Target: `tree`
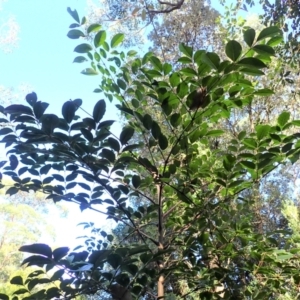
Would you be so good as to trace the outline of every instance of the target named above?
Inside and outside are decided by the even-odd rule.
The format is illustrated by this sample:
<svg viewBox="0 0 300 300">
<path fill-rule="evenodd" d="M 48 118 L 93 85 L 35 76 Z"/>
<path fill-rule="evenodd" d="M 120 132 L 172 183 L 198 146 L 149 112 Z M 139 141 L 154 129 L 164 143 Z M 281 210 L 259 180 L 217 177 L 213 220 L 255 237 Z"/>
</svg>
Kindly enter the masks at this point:
<svg viewBox="0 0 300 300">
<path fill-rule="evenodd" d="M 33 243 L 38 241 L 39 239 L 47 237 L 53 240 L 54 232 L 50 225 L 45 219 L 46 204 L 41 195 L 36 194 L 36 195 L 21 192 L 13 196 L 7 197 L 3 196 L 6 191 L 2 191 L 0 210 L 1 227 L 0 234 L 0 293 L 17 290 L 16 288 L 9 285 L 9 278 L 15 276 L 24 276 L 28 275 L 30 270 L 20 269 L 20 264 L 24 258 L 23 254 L 16 250 L 25 243 Z M 10 183 L 6 182 L 6 184 L 12 184 Z"/>
<path fill-rule="evenodd" d="M 264 28 L 259 34 L 249 28 L 244 35 L 245 46 L 231 39 L 224 48 L 227 58 L 223 60 L 215 53 L 180 45 L 182 67 L 174 70 L 171 64 L 162 62 L 153 53 L 147 53 L 141 58 L 132 50 L 126 54 L 118 48 L 125 36 L 119 33 L 108 40 L 105 32 L 96 23 L 87 28 L 87 32 L 80 30 L 81 23 L 77 11 L 68 10 L 78 25 L 67 34 L 74 39 L 94 32 L 93 44 L 83 43 L 75 47 L 77 63 L 90 60 L 90 66 L 82 72 L 88 75 L 102 74 L 102 80 L 96 92 L 103 92 L 108 100 L 119 99 L 118 109 L 126 116 L 128 122 L 118 137 L 109 131 L 113 120 L 103 121 L 106 105 L 103 99 L 96 103 L 92 113 L 85 118 L 80 118 L 76 113 L 82 106 L 82 99 L 71 100 L 63 104 L 62 117 L 46 113 L 47 103 L 39 101 L 35 92 L 26 96 L 27 105 L 11 105 L 1 110 L 8 120 L 16 124 L 15 130 L 8 128 L 0 132 L 4 136 L 2 141 L 8 148 L 9 164 L 3 172 L 17 183 L 7 191 L 11 194 L 17 191 L 44 191 L 53 202 L 70 201 L 77 203 L 83 209 L 93 209 L 113 220 L 124 224 L 143 241 L 143 245 L 114 243 L 113 235 L 100 230 L 101 239 L 86 239 L 86 249 L 71 252 L 65 247 L 53 250 L 46 244 L 34 244 L 22 246 L 20 251 L 34 254 L 24 259 L 23 264 L 42 266 L 41 272 L 30 274 L 26 280 L 14 279 L 21 287 L 18 294 L 29 294 L 28 299 L 72 298 L 77 295 L 87 295 L 105 291 L 115 299 L 132 299 L 136 297 L 170 299 L 175 297 L 191 299 L 271 299 L 287 293 L 295 294 L 295 284 L 299 284 L 297 251 L 289 241 L 290 232 L 281 231 L 281 241 L 273 237 L 279 232 L 258 232 L 252 226 L 256 216 L 252 208 L 253 200 L 248 191 L 257 187 L 261 179 L 286 162 L 297 162 L 300 153 L 299 134 L 288 134 L 290 127 L 300 127 L 300 120 L 292 120 L 289 112 L 282 111 L 274 124 L 255 124 L 253 132 L 238 131 L 224 149 L 212 146 L 217 137 L 221 142 L 225 132 L 218 127 L 224 118 L 230 120 L 233 108 L 243 109 L 256 98 L 272 94 L 271 90 L 256 85 L 248 76 L 263 76 L 273 51 L 269 41 L 282 35 L 277 27 Z M 61 285 L 48 289 L 43 289 L 34 295 L 31 291 L 51 269 L 55 272 L 49 281 L 60 281 Z M 163 115 L 163 122 L 153 114 L 145 113 L 144 109 L 150 96 L 153 100 L 153 107 Z M 131 207 L 127 200 L 134 196 L 147 206 Z M 135 132 L 143 138 L 143 145 L 130 142 Z M 155 231 L 155 236 L 148 235 L 146 229 L 150 225 Z M 72 191 L 75 186 L 81 187 L 83 192 L 76 194 Z M 257 48 L 269 49 L 256 57 Z M 147 157 L 141 149 L 149 151 Z M 162 130 L 166 126 L 170 131 Z"/>
</svg>

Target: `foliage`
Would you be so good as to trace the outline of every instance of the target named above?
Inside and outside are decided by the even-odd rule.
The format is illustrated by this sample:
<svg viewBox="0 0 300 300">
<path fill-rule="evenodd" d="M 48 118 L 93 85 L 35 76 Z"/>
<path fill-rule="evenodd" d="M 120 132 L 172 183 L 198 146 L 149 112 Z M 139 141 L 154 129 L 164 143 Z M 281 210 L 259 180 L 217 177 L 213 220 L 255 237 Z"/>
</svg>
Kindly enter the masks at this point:
<svg viewBox="0 0 300 300">
<path fill-rule="evenodd" d="M 148 36 L 149 40 L 153 42 L 151 49 L 158 57 L 163 58 L 163 61 L 174 65 L 177 60 L 181 55 L 178 46 L 178 41 L 194 49 L 205 49 L 217 52 L 222 48 L 222 41 L 219 26 L 216 21 L 220 14 L 210 6 L 210 2 L 194 0 L 189 0 L 184 2 L 180 9 L 181 10 L 176 10 L 169 14 L 164 15 L 152 22 L 152 27 L 153 27 Z"/>
<path fill-rule="evenodd" d="M 42 238 L 53 238 L 53 231 L 49 223 L 44 219 L 45 215 L 46 203 L 40 200 L 38 194 L 34 195 L 26 193 L 19 193 L 8 198 L 8 197 L 1 196 L 0 212 L 0 242 L 0 293 L 17 290 L 14 286 L 9 286 L 9 281 L 10 277 L 19 275 L 24 276 L 28 275 L 31 269 L 28 269 L 20 268 L 20 263 L 24 258 L 24 254 L 16 250 L 25 243 L 31 243 L 36 242 Z"/>
<path fill-rule="evenodd" d="M 15 128 L 6 127 L 0 131 L 9 159 L 2 171 L 16 182 L 8 191 L 11 196 L 19 191 L 41 191 L 55 202 L 66 201 L 78 203 L 81 209 L 92 209 L 129 228 L 128 237 L 135 233 L 143 243 L 117 244 L 112 235 L 99 228 L 99 239 L 87 239 L 85 249 L 77 249 L 70 253 L 67 247 L 53 249 L 44 243 L 21 246 L 20 251 L 31 254 L 21 264 L 42 267 L 25 278 L 15 277 L 11 282 L 21 287 L 15 295 L 26 295 L 25 299 L 73 298 L 77 295 L 87 295 L 105 291 L 115 299 L 131 299 L 143 296 L 147 299 L 175 297 L 190 299 L 272 299 L 289 292 L 294 293 L 294 284 L 299 284 L 297 249 L 288 244 L 290 231 L 257 232 L 252 225 L 255 218 L 252 208 L 255 203 L 247 191 L 257 188 L 260 180 L 284 163 L 297 161 L 300 153 L 299 133 L 290 134 L 289 129 L 300 126 L 300 120 L 292 120 L 289 112 L 282 111 L 274 124 L 256 124 L 253 132 L 239 131 L 226 145 L 225 149 L 219 148 L 214 141 L 222 142 L 225 131 L 218 128 L 222 120 L 231 120 L 233 109 L 242 109 L 253 101 L 271 95 L 273 91 L 255 84 L 256 78 L 263 75 L 274 52 L 269 40 L 282 37 L 278 27 L 268 27 L 257 33 L 250 27 L 244 34 L 244 45 L 232 39 L 225 46 L 226 59 L 222 60 L 216 53 L 195 49 L 183 44 L 179 44 L 181 68 L 174 70 L 171 64 L 161 62 L 159 58 L 150 52 L 140 58 L 133 50 L 125 54 L 120 48 L 124 35 L 118 34 L 109 39 L 105 31 L 97 24 L 81 30 L 86 20 L 78 18 L 77 11 L 68 10 L 77 23 L 72 24 L 68 36 L 74 39 L 86 36 L 93 31 L 92 43 L 83 43 L 75 47 L 76 57 L 75 62 L 90 62 L 82 73 L 88 75 L 101 74 L 101 82 L 96 92 L 102 92 L 109 101 L 119 100 L 118 108 L 129 121 L 118 136 L 109 131 L 114 120 L 104 120 L 106 105 L 104 99 L 98 100 L 89 116 L 82 118 L 77 114 L 82 105 L 82 99 L 66 101 L 62 107 L 62 116 L 46 113 L 48 103 L 39 101 L 35 92 L 26 96 L 27 104 L 14 104 L 2 109 L 3 116 L 2 122 L 15 122 Z M 32 288 L 45 282 L 61 282 L 54 287 L 34 293 Z M 150 97 L 153 111 L 159 111 L 164 121 L 144 111 Z M 134 197 L 144 204 L 137 207 L 130 205 L 128 199 Z M 131 143 L 135 133 L 141 137 L 143 144 Z M 286 243 L 279 243 L 275 234 L 281 234 Z M 80 188 L 81 192 L 75 194 L 74 187 Z M 86 222 L 86 228 L 94 226 Z M 151 235 L 146 231 L 151 226 Z M 146 148 L 148 155 L 142 155 Z"/>
</svg>

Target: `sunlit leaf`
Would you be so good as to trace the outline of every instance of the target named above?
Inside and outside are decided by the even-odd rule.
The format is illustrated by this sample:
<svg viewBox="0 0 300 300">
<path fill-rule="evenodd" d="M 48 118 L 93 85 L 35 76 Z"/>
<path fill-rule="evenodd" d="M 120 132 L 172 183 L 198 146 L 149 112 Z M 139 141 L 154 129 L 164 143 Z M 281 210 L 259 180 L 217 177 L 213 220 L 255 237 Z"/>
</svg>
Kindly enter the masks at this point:
<svg viewBox="0 0 300 300">
<path fill-rule="evenodd" d="M 123 33 L 119 33 L 117 34 L 112 38 L 111 43 L 111 48 L 114 48 L 118 46 L 119 44 L 123 42 L 124 38 L 124 34 Z"/>
<path fill-rule="evenodd" d="M 237 61 L 240 56 L 242 52 L 242 49 L 241 44 L 234 40 L 230 40 L 226 45 L 225 50 L 227 56 L 233 61 Z"/>
<path fill-rule="evenodd" d="M 251 47 L 253 44 L 255 37 L 255 30 L 251 28 L 250 28 L 246 30 L 243 35 L 244 36 L 244 40 L 249 47 Z"/>
</svg>

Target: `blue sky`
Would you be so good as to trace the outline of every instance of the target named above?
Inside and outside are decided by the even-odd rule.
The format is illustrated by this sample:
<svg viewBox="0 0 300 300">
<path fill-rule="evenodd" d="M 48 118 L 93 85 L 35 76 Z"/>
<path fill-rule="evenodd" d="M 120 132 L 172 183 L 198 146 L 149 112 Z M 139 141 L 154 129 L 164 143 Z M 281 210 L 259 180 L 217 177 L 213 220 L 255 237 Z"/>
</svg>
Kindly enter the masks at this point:
<svg viewBox="0 0 300 300">
<path fill-rule="evenodd" d="M 49 111 L 58 113 L 58 104 L 61 108 L 62 103 L 70 99 L 81 98 L 84 102 L 83 106 L 87 111 L 91 111 L 94 103 L 98 101 L 101 96 L 92 92 L 95 89 L 100 78 L 97 76 L 85 76 L 79 73 L 85 66 L 82 64 L 73 64 L 72 61 L 76 55 L 73 51 L 74 47 L 78 44 L 78 40 L 71 40 L 66 36 L 69 25 L 74 21 L 67 12 L 67 7 L 76 8 L 80 16 L 84 16 L 86 0 L 28 0 L 24 1 L 16 0 L 9 0 L 3 4 L 3 10 L 0 15 L 14 15 L 20 26 L 19 45 L 11 54 L 0 53 L 0 84 L 9 87 L 15 87 L 22 83 L 28 83 L 38 95 L 39 99 L 50 103 Z"/>
<path fill-rule="evenodd" d="M 85 15 L 86 0 L 9 0 L 3 4 L 3 9 L 0 13 L 0 21 L 8 16 L 13 15 L 20 26 L 19 45 L 12 53 L 4 53 L 0 51 L 0 85 L 15 88 L 22 84 L 29 84 L 37 94 L 40 100 L 51 103 L 47 111 L 61 115 L 61 109 L 63 102 L 72 99 L 81 98 L 83 102 L 83 107 L 86 111 L 91 112 L 95 103 L 101 99 L 101 95 L 93 93 L 100 80 L 100 76 L 85 76 L 79 73 L 87 66 L 83 64 L 76 64 L 72 63 L 76 53 L 72 51 L 79 41 L 69 39 L 66 35 L 73 20 L 67 11 L 67 6 L 77 10 L 81 17 Z M 70 216 L 66 219 L 59 218 L 57 210 L 52 209 L 49 217 L 57 229 L 57 240 L 55 245 L 66 245 L 73 244 L 76 236 L 76 224 L 83 221 L 89 221 L 93 219 L 104 220 L 105 218 L 94 212 L 88 212 L 80 213 L 79 207 L 66 203 Z M 106 119 L 118 119 L 117 112 L 113 105 L 108 104 Z M 25 94 L 17 101 L 25 103 Z M 120 126 L 116 126 L 115 131 L 119 131 Z"/>
</svg>

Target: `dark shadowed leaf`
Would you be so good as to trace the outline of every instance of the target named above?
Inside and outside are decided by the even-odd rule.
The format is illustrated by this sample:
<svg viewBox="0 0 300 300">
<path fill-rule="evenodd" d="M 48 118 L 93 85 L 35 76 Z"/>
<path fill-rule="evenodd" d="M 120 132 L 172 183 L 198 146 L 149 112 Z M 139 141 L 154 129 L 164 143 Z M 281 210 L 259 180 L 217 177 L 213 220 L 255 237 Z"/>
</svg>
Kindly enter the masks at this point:
<svg viewBox="0 0 300 300">
<path fill-rule="evenodd" d="M 19 289 L 14 292 L 13 295 L 20 295 L 28 293 L 28 290 L 23 288 L 21 289 Z M 23 298 L 21 299 L 26 299 L 24 298 Z"/>
<path fill-rule="evenodd" d="M 33 112 L 31 108 L 27 106 L 19 104 L 14 104 L 9 106 L 4 109 L 4 112 L 10 114 L 16 114 L 18 115 L 25 114 L 33 116 Z"/>
<path fill-rule="evenodd" d="M 49 174 L 48 173 L 51 168 L 51 165 L 44 165 L 40 170 L 40 174 L 43 175 Z"/>
<path fill-rule="evenodd" d="M 34 92 L 30 93 L 26 95 L 26 100 L 28 103 L 29 104 L 32 106 L 37 102 L 37 94 Z"/>
<path fill-rule="evenodd" d="M 108 255 L 107 262 L 115 269 L 119 267 L 122 262 L 122 257 L 119 255 L 115 253 Z"/>
<path fill-rule="evenodd" d="M 80 30 L 77 29 L 73 29 L 69 31 L 67 35 L 70 39 L 79 39 L 81 37 L 85 37 L 85 34 Z"/>
<path fill-rule="evenodd" d="M 119 138 L 122 145 L 125 145 L 132 137 L 134 133 L 134 129 L 132 127 L 128 126 L 125 126 L 123 130 L 120 135 L 120 138 Z"/>
<path fill-rule="evenodd" d="M 0 293 L 0 300 L 9 300 L 9 297 L 7 295 Z"/>
<path fill-rule="evenodd" d="M 73 101 L 68 101 L 63 104 L 62 110 L 62 114 L 64 118 L 67 123 L 71 123 L 73 121 L 75 114 L 76 109 L 75 105 Z"/>
<path fill-rule="evenodd" d="M 33 109 L 35 117 L 38 119 L 40 119 L 43 115 L 45 111 L 49 105 L 50 104 L 43 102 L 39 101 L 37 102 L 33 105 Z"/>
<path fill-rule="evenodd" d="M 18 158 L 14 155 L 10 155 L 9 159 L 10 161 L 10 166 L 12 170 L 15 170 L 17 168 L 18 164 Z"/>
<path fill-rule="evenodd" d="M 23 280 L 21 276 L 16 276 L 14 277 L 10 280 L 11 285 L 12 284 L 19 285 L 24 285 L 23 282 Z"/>
<path fill-rule="evenodd" d="M 83 136 L 90 142 L 94 141 L 93 140 L 93 134 L 88 130 L 84 128 L 81 128 L 80 130 Z"/>
<path fill-rule="evenodd" d="M 162 134 L 161 133 L 158 139 L 158 141 L 159 147 L 163 150 L 165 150 L 168 146 L 168 140 L 166 136 Z"/>
<path fill-rule="evenodd" d="M 50 247 L 48 245 L 40 243 L 36 243 L 34 244 L 29 245 L 25 245 L 21 247 L 20 247 L 19 251 L 29 253 L 38 254 L 43 255 L 50 258 L 52 257 L 52 251 Z"/>
<path fill-rule="evenodd" d="M 69 6 L 67 9 L 68 12 L 73 18 L 76 22 L 80 23 L 79 15 L 78 14 L 76 10 L 72 10 Z"/>
<path fill-rule="evenodd" d="M 11 196 L 16 194 L 20 191 L 18 189 L 14 187 L 10 187 L 6 192 L 6 194 Z"/>
<path fill-rule="evenodd" d="M 66 256 L 69 251 L 69 248 L 67 247 L 62 247 L 58 248 L 57 247 L 54 251 L 53 249 L 53 257 L 55 261 L 59 261 L 61 259 Z"/>
<path fill-rule="evenodd" d="M 49 135 L 53 134 L 54 129 L 57 128 L 57 127 L 59 123 L 59 119 L 56 115 L 52 114 L 45 114 L 41 117 L 40 121 L 42 122 L 42 129 L 45 133 Z"/>
<path fill-rule="evenodd" d="M 52 260 L 50 258 L 39 255 L 32 255 L 23 260 L 22 265 L 28 264 L 28 266 L 41 266 L 47 264 L 52 264 Z"/>
<path fill-rule="evenodd" d="M 102 99 L 98 101 L 94 107 L 93 114 L 93 118 L 96 123 L 98 123 L 103 117 L 105 113 L 106 109 L 106 104 L 104 100 Z"/>
<path fill-rule="evenodd" d="M 141 180 L 140 176 L 136 175 L 133 175 L 132 178 L 132 183 L 135 188 L 138 188 L 141 182 Z"/>
<path fill-rule="evenodd" d="M 89 45 L 90 44 L 84 43 L 82 44 L 81 44 L 75 47 L 74 52 L 79 53 L 87 53 L 91 51 L 92 50 L 94 49 Z"/>
<path fill-rule="evenodd" d="M 86 57 L 82 56 L 78 56 L 74 58 L 73 63 L 81 63 L 87 61 L 88 61 Z"/>
</svg>

